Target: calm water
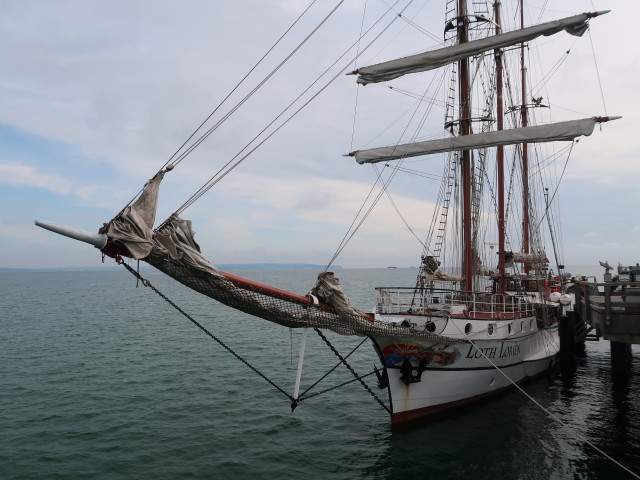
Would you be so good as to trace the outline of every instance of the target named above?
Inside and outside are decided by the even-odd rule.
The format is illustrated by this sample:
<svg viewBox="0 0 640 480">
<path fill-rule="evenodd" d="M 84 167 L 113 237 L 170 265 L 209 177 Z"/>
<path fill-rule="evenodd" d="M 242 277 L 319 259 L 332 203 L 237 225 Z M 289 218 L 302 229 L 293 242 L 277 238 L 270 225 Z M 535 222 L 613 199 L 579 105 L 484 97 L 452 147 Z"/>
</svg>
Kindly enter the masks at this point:
<svg viewBox="0 0 640 480">
<path fill-rule="evenodd" d="M 0 273 L 0 479 L 177 478 L 273 479 L 283 476 L 296 479 L 422 479 L 586 479 L 631 477 L 550 418 L 518 391 L 404 431 L 391 432 L 387 413 L 358 385 L 353 384 L 302 403 L 292 415 L 287 398 L 267 384 L 144 287 L 135 288 L 135 278 L 125 272 L 58 272 Z M 635 365 L 629 378 L 613 378 L 609 367 L 608 342 L 589 342 L 575 375 L 559 375 L 527 385 L 526 391 L 575 430 L 635 472 L 640 472 L 640 386 L 637 377 L 640 355 L 634 352 Z M 287 391 L 292 393 L 301 333 L 235 312 L 185 289 L 163 275 L 150 271 L 143 274 L 198 320 Z M 338 270 L 342 282 L 355 305 L 368 311 L 374 301 L 373 286 L 412 285 L 416 270 L 406 269 Z M 309 337 L 302 388 L 306 388 L 336 363 L 335 358 L 315 334 Z M 246 271 L 238 273 L 304 294 L 315 280 L 313 271 Z M 377 359 L 368 342 L 349 359 L 360 373 L 370 372 Z M 358 343 L 358 339 L 328 335 L 345 354 Z M 351 378 L 341 367 L 320 385 L 328 387 Z"/>
</svg>

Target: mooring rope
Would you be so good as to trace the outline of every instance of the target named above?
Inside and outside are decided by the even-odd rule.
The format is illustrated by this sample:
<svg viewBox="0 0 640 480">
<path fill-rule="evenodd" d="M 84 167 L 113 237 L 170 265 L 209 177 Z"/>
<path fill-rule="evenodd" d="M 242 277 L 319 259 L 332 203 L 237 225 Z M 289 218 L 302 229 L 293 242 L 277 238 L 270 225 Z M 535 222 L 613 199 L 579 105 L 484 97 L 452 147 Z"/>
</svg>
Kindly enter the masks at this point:
<svg viewBox="0 0 640 480">
<path fill-rule="evenodd" d="M 539 408 L 548 415 L 551 419 L 555 421 L 597 452 L 610 461 L 631 475 L 635 478 L 640 480 L 640 476 L 612 457 L 588 440 L 586 436 L 582 434 L 564 422 L 541 404 L 530 395 L 519 385 L 515 382 L 499 367 L 487 356 L 481 348 L 477 347 L 473 341 L 463 331 L 459 329 L 465 336 L 477 351 L 509 382 Z"/>
</svg>

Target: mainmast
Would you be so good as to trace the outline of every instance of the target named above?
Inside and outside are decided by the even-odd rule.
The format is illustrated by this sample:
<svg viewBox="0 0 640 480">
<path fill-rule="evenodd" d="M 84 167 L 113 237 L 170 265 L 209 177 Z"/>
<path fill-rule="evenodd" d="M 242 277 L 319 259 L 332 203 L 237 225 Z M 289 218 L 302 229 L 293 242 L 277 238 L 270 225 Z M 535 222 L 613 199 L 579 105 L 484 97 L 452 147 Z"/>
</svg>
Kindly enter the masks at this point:
<svg viewBox="0 0 640 480">
<path fill-rule="evenodd" d="M 497 168 L 498 218 L 498 268 L 499 272 L 498 283 L 498 293 L 504 293 L 505 287 L 505 225 L 504 202 L 504 147 L 501 145 L 497 147 Z M 503 130 L 504 111 L 503 110 L 503 74 L 502 51 L 499 47 L 495 49 L 496 74 L 497 130 Z M 495 34 L 497 35 L 501 34 L 500 4 L 499 0 L 496 0 L 494 4 Z"/>
<path fill-rule="evenodd" d="M 463 150 L 461 154 L 462 184 L 463 195 L 462 234 L 462 259 L 464 283 L 464 290 L 473 291 L 473 267 L 471 205 L 472 201 L 471 170 L 471 154 L 469 150 Z M 464 58 L 459 61 L 459 91 L 460 123 L 459 136 L 470 135 L 471 125 L 471 113 L 470 109 L 471 97 L 469 85 L 469 58 Z M 468 43 L 468 20 L 466 10 L 466 0 L 458 0 L 458 44 Z"/>
<path fill-rule="evenodd" d="M 529 253 L 529 197 L 528 158 L 528 143 L 522 143 L 522 171 L 523 193 L 523 241 L 522 250 L 525 254 Z M 521 117 L 522 127 L 527 127 L 528 123 L 528 119 L 526 97 L 526 76 L 525 53 L 525 44 L 524 41 L 521 45 Z M 524 29 L 524 0 L 520 0 L 520 11 L 521 29 Z"/>
</svg>

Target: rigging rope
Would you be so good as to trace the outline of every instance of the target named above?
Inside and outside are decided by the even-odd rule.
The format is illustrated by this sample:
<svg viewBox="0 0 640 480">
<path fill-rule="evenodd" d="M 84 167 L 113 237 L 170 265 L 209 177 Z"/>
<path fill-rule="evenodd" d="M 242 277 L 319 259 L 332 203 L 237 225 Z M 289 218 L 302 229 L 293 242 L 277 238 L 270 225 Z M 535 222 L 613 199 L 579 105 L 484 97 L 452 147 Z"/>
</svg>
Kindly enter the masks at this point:
<svg viewBox="0 0 640 480">
<path fill-rule="evenodd" d="M 575 141 L 571 143 L 571 147 L 569 150 L 566 161 L 555 189 L 553 193 L 548 202 L 550 204 L 552 203 L 557 193 L 564 174 L 574 146 L 576 142 Z M 541 218 L 539 223 L 537 224 L 537 228 L 539 228 L 541 224 L 548 212 L 548 208 L 546 208 Z"/>
<path fill-rule="evenodd" d="M 585 436 L 564 422 L 541 404 L 530 395 L 519 385 L 515 382 L 499 367 L 484 353 L 483 349 L 476 346 L 474 342 L 470 339 L 466 333 L 459 329 L 460 333 L 463 333 L 472 346 L 510 383 L 516 388 L 526 397 L 551 418 L 597 452 L 610 461 L 627 472 L 635 478 L 640 480 L 640 475 L 635 473 L 618 461 L 613 458 L 595 445 Z"/>
<path fill-rule="evenodd" d="M 596 56 L 593 41 L 590 28 L 588 31 L 592 52 L 596 73 L 598 80 L 599 87 L 603 106 L 605 112 L 605 116 L 608 116 L 605 98 L 601 79 Z"/>
<path fill-rule="evenodd" d="M 326 266 L 323 271 L 326 272 L 330 267 L 359 229 L 371 213 L 385 192 L 391 204 L 407 228 L 423 247 L 428 252 L 428 246 L 415 233 L 399 210 L 388 189 L 388 187 L 395 177 L 402 166 L 405 158 L 401 158 L 391 168 L 393 169 L 386 181 L 381 180 L 384 169 L 380 169 L 375 165 L 376 179 L 357 213 L 338 246 L 332 257 Z M 413 119 L 416 115 L 429 90 L 433 84 L 436 78 L 433 78 L 427 87 L 424 93 L 417 103 L 415 108 L 396 144 L 397 146 L 408 129 Z M 370 197 L 378 182 L 380 182 L 381 188 L 364 215 L 360 220 L 354 228 L 354 226 Z M 414 141 L 421 129 L 434 103 L 432 101 L 429 105 L 410 140 Z M 436 89 L 440 88 L 445 77 L 441 76 Z"/>
<path fill-rule="evenodd" d="M 162 166 L 157 173 L 169 165 L 173 159 L 201 129 L 222 106 L 230 97 L 244 82 L 250 75 L 274 49 L 316 2 L 318 0 L 313 0 L 287 29 L 248 72 L 244 76 L 202 122 Z M 261 87 L 267 81 L 265 80 L 255 88 L 237 105 L 220 120 L 185 152 L 183 152 L 176 163 L 180 162 L 207 137 L 243 103 Z M 144 188 L 143 187 L 128 203 L 123 209 L 130 205 L 142 192 Z M 294 52 L 274 70 L 272 74 L 286 62 Z"/>
<path fill-rule="evenodd" d="M 118 263 L 120 263 L 131 273 L 145 286 L 150 288 L 163 299 L 172 306 L 180 313 L 208 336 L 215 341 L 236 358 L 243 363 L 277 390 L 295 403 L 295 399 L 265 375 L 243 358 L 207 329 L 156 288 L 147 280 L 140 275 L 140 273 L 135 270 L 122 260 Z"/>
<path fill-rule="evenodd" d="M 255 87 L 237 104 L 212 127 L 191 146 L 187 151 L 182 154 L 174 164 L 175 166 L 179 163 L 198 146 L 225 121 L 234 113 L 286 63 L 320 28 L 328 20 L 344 1 L 345 0 L 340 0 L 338 4 L 331 11 L 303 40 L 303 41 L 294 48 L 277 67 L 276 67 Z"/>
<path fill-rule="evenodd" d="M 298 403 L 302 401 L 333 391 L 337 389 L 359 381 L 376 373 L 375 369 L 374 371 L 368 373 L 360 376 L 356 376 L 356 378 L 346 381 L 342 383 L 326 389 L 306 396 L 298 399 Z"/>
<path fill-rule="evenodd" d="M 339 359 L 352 374 L 355 378 L 376 401 L 379 404 L 391 415 L 391 411 L 370 388 L 362 379 L 363 377 L 358 376 L 356 372 L 352 368 L 335 348 L 323 334 L 319 329 L 314 327 L 315 331 Z"/>
<path fill-rule="evenodd" d="M 300 401 L 302 397 L 316 386 L 329 375 L 338 367 L 343 363 L 339 362 L 318 380 L 315 382 L 303 392 L 300 395 L 298 399 Z M 356 351 L 368 340 L 368 337 L 365 337 L 349 354 L 345 356 L 345 360 L 351 356 Z M 312 396 L 316 396 L 320 393 L 316 393 L 304 398 L 309 398 Z M 348 383 L 355 381 L 356 380 L 350 380 Z M 333 390 L 337 387 L 332 387 Z M 364 375 L 366 376 L 370 374 Z"/>
<path fill-rule="evenodd" d="M 145 286 L 152 290 L 208 336 L 221 346 L 291 401 L 292 412 L 299 402 L 337 389 L 341 387 L 358 381 L 381 406 L 389 413 L 391 413 L 390 409 L 385 405 L 363 380 L 365 378 L 377 372 L 374 371 L 361 376 L 356 373 L 346 360 L 352 354 L 369 338 L 363 339 L 345 358 L 341 355 L 326 337 L 318 328 L 313 328 L 316 332 L 339 359 L 341 361 L 310 387 L 308 388 L 296 399 L 228 346 L 210 331 L 182 309 L 154 286 L 137 271 L 121 259 L 118 261 Z M 338 367 L 342 363 L 353 375 L 354 379 L 304 397 L 302 397 Z"/>
<path fill-rule="evenodd" d="M 442 175 L 438 175 L 417 170 L 399 166 L 397 169 L 399 172 L 406 173 L 417 176 L 436 181 L 441 182 L 446 179 Z M 394 166 L 387 163 L 383 167 L 394 168 Z"/>
<path fill-rule="evenodd" d="M 386 194 L 389 201 L 401 220 L 409 231 L 416 239 L 424 249 L 428 249 L 428 246 L 420 239 L 406 220 L 397 205 L 395 201 L 389 191 L 387 187 L 384 190 Z M 395 166 L 393 174 L 394 177 L 400 169 L 400 164 Z M 375 170 L 378 171 L 377 165 L 374 165 Z"/>
<path fill-rule="evenodd" d="M 315 80 L 295 99 L 259 133 L 249 142 L 221 169 L 213 176 L 174 213 L 178 215 L 200 198 L 210 189 L 221 180 L 268 140 L 318 96 L 348 69 L 353 60 L 350 60 L 344 67 L 310 98 L 287 118 L 252 149 L 239 159 L 236 159 L 269 128 L 281 117 L 306 93 L 355 46 L 355 42 L 330 66 Z M 360 53 L 364 53 L 397 19 L 397 15 L 386 25 Z M 393 8 L 391 7 L 365 32 L 365 35 L 371 31 L 387 14 Z M 413 0 L 409 1 L 402 11 L 409 7 Z M 222 170 L 231 164 L 226 171 Z M 394 6 L 401 1 L 396 0 Z"/>
<path fill-rule="evenodd" d="M 205 119 L 178 149 L 174 153 L 161 168 L 160 170 L 168 165 L 172 160 L 205 124 L 241 85 L 249 76 L 275 48 L 280 42 L 292 29 L 311 7 L 315 4 L 317 0 L 313 0 L 296 19 L 257 62 L 244 76 Z M 293 55 L 294 51 L 271 73 L 274 73 Z M 183 152 L 179 161 L 186 156 Z M 258 89 L 256 88 L 250 93 L 252 94 Z"/>
<path fill-rule="evenodd" d="M 354 58 L 353 69 L 355 72 L 357 69 L 357 60 L 360 54 L 360 42 L 362 38 L 362 31 L 363 31 L 367 5 L 367 1 L 365 1 L 358 40 L 356 52 L 356 57 Z M 356 96 L 354 108 L 351 139 L 350 150 L 353 150 L 353 144 L 355 132 L 357 113 L 359 90 L 357 82 L 356 85 Z"/>
</svg>

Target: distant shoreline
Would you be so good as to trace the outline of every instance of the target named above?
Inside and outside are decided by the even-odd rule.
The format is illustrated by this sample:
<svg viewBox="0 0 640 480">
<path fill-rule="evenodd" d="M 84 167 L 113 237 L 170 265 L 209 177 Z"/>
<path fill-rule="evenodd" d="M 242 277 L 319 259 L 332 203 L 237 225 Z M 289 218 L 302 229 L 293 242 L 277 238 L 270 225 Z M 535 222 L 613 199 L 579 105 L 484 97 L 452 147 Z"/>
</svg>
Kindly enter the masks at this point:
<svg viewBox="0 0 640 480">
<path fill-rule="evenodd" d="M 327 265 L 305 264 L 254 263 L 256 264 L 220 264 L 214 266 L 222 270 L 280 270 L 293 269 L 297 270 L 308 269 L 323 270 Z M 63 267 L 41 268 L 18 268 L 0 267 L 0 272 L 6 273 L 9 272 L 69 272 L 100 271 L 119 271 L 121 267 L 115 266 L 96 266 L 94 267 Z M 140 266 L 141 270 L 153 270 L 153 267 L 145 264 Z M 343 267 L 339 265 L 332 265 L 331 269 L 342 269 Z"/>
<path fill-rule="evenodd" d="M 326 265 L 314 264 L 294 264 L 272 263 L 253 263 L 251 264 L 215 264 L 215 267 L 224 270 L 317 270 L 321 271 L 325 269 Z M 116 265 L 103 265 L 105 266 L 81 267 L 35 267 L 31 268 L 23 267 L 0 267 L 0 273 L 37 272 L 78 272 L 101 271 L 121 271 L 120 267 Z M 348 269 L 418 269 L 414 266 L 404 267 L 387 266 L 367 267 L 346 267 L 339 265 L 332 265 L 331 270 Z M 593 272 L 602 268 L 594 265 L 574 265 L 567 267 L 567 270 L 579 275 L 582 271 Z M 140 270 L 151 271 L 155 269 L 149 265 L 140 263 Z"/>
</svg>

